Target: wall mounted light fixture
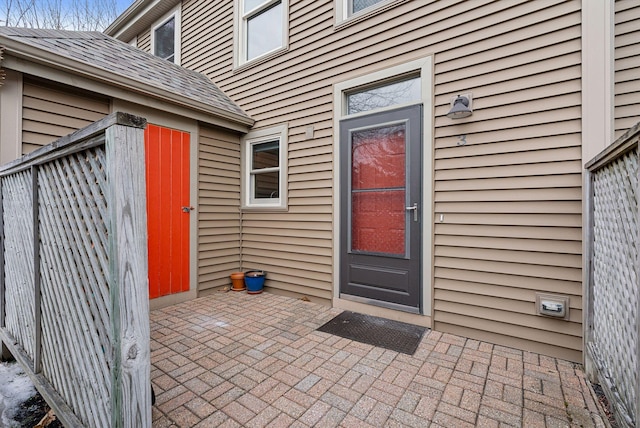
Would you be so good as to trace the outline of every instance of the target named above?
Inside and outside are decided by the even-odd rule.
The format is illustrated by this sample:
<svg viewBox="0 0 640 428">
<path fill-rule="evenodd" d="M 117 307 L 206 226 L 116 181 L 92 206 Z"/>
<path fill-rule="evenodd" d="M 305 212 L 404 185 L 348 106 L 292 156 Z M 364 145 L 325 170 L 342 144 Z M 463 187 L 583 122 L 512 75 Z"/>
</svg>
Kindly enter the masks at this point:
<svg viewBox="0 0 640 428">
<path fill-rule="evenodd" d="M 472 115 L 472 96 L 470 93 L 456 96 L 451 98 L 451 107 L 446 116 L 452 119 L 458 119 L 467 117 Z"/>
</svg>

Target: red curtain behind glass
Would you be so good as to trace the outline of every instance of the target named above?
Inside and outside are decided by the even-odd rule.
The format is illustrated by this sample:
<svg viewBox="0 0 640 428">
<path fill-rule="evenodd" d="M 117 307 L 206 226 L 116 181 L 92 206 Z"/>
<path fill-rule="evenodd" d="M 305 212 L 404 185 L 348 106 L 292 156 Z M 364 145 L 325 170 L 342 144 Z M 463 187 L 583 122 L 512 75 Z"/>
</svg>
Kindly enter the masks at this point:
<svg viewBox="0 0 640 428">
<path fill-rule="evenodd" d="M 392 126 L 353 132 L 352 140 L 352 251 L 405 255 L 405 214 L 406 150 L 404 126 Z"/>
</svg>

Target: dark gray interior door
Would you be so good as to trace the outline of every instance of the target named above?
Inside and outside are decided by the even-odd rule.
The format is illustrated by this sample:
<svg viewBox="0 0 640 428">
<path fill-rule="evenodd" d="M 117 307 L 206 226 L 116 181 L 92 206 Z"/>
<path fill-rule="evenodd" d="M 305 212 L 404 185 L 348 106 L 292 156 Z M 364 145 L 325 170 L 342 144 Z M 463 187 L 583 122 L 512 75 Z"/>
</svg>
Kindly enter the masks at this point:
<svg viewBox="0 0 640 428">
<path fill-rule="evenodd" d="M 421 170 L 422 122 L 421 106 L 412 106 L 343 120 L 340 125 L 340 146 L 341 154 L 340 177 L 341 183 L 340 250 L 340 296 L 351 296 L 370 303 L 418 312 L 420 308 L 421 270 L 421 226 L 422 208 Z"/>
</svg>

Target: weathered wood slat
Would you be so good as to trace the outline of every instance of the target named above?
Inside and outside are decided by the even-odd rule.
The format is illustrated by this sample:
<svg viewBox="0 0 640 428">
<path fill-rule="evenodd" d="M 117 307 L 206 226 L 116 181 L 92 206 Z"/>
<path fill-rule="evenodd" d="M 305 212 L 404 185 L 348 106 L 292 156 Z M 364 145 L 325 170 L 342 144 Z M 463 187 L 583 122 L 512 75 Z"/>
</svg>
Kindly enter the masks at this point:
<svg viewBox="0 0 640 428">
<path fill-rule="evenodd" d="M 66 210 L 69 214 L 73 224 L 81 225 L 81 229 L 72 229 L 75 254 L 75 258 L 90 262 L 79 265 L 83 281 L 91 285 L 92 293 L 86 297 L 91 301 L 92 316 L 100 320 L 96 325 L 104 337 L 108 337 L 108 309 L 109 295 L 105 278 L 108 267 L 106 241 L 106 227 L 105 223 L 106 211 L 106 202 L 100 211 L 89 212 L 86 205 L 91 204 L 92 200 L 86 197 L 78 183 L 87 180 L 65 180 L 63 176 L 73 169 L 72 165 L 81 164 L 80 159 L 72 163 L 61 159 L 61 161 L 66 173 L 59 172 L 57 176 L 53 178 L 52 184 L 61 183 L 68 198 L 62 200 Z M 77 195 L 73 204 L 69 202 L 71 195 Z M 81 171 L 70 175 L 77 177 L 82 177 Z M 102 347 L 109 347 L 108 342 L 103 342 Z M 105 240 L 101 241 L 97 240 L 99 235 Z M 96 229 L 103 229 L 100 234 Z M 92 240 L 87 238 L 88 233 Z"/>
<path fill-rule="evenodd" d="M 588 205 L 587 218 L 590 229 L 588 252 L 590 270 L 586 298 L 587 303 L 586 364 L 591 376 L 596 372 L 617 420 L 626 426 L 636 426 L 640 417 L 640 376 L 638 372 L 638 359 L 640 344 L 640 292 L 637 286 L 640 269 L 640 258 L 638 248 L 640 221 L 638 202 L 640 191 L 640 159 L 638 153 L 638 144 L 640 140 L 640 124 L 637 124 L 585 166 L 589 170 Z"/>
<path fill-rule="evenodd" d="M 18 360 L 66 427 L 151 427 L 150 369 L 146 213 L 143 130 L 145 119 L 115 112 L 105 119 L 60 140 L 0 169 L 0 338 Z"/>
<path fill-rule="evenodd" d="M 5 290 L 6 296 L 5 305 L 6 327 L 21 345 L 32 360 L 35 354 L 33 331 L 34 326 L 33 277 L 32 241 L 27 238 L 33 235 L 32 226 L 32 214 L 30 197 L 31 189 L 31 171 L 25 171 L 3 180 L 3 212 L 5 240 Z"/>
<path fill-rule="evenodd" d="M 39 221 L 38 188 L 38 166 L 31 166 L 32 191 L 31 195 L 33 230 L 32 240 L 33 250 L 33 260 L 34 272 L 33 276 L 34 282 L 34 293 L 33 297 L 34 301 L 34 372 L 37 373 L 41 372 L 41 350 L 42 335 L 41 320 L 42 316 L 41 307 L 40 259 Z"/>
<path fill-rule="evenodd" d="M 92 288 L 99 293 L 91 293 L 95 300 L 99 314 L 93 314 L 102 321 L 97 325 L 102 329 L 101 333 L 108 337 L 108 310 L 109 294 L 105 278 L 108 269 L 107 250 L 107 237 L 106 217 L 107 213 L 106 200 L 106 174 L 92 174 L 90 171 L 103 170 L 105 161 L 105 154 L 103 149 L 86 152 L 90 167 L 84 162 L 73 162 L 68 165 L 75 176 L 81 176 L 86 179 L 71 182 L 72 189 L 75 194 L 84 195 L 84 204 L 78 204 L 80 213 L 74 213 L 77 221 L 84 219 L 85 233 L 79 234 L 82 241 L 84 254 L 88 257 L 91 268 L 87 270 Z M 102 182 L 103 186 L 95 185 L 97 180 Z M 109 343 L 103 343 L 106 348 Z M 97 162 L 100 165 L 92 165 Z"/>
<path fill-rule="evenodd" d="M 127 113 L 115 112 L 96 122 L 71 134 L 65 136 L 46 146 L 40 148 L 14 161 L 8 163 L 0 167 L 0 177 L 20 170 L 29 168 L 33 163 L 42 163 L 86 149 L 104 144 L 104 130 L 111 126 L 120 125 L 143 129 L 146 125 L 146 120 L 142 118 Z"/>
<path fill-rule="evenodd" d="M 80 336 L 81 330 L 86 330 L 86 325 L 80 317 L 75 306 L 75 296 L 69 296 L 75 289 L 74 284 L 80 283 L 75 274 L 75 267 L 72 261 L 66 259 L 66 250 L 69 250 L 69 242 L 66 240 L 64 226 L 66 219 L 59 219 L 43 218 L 43 248 L 46 248 L 46 258 L 42 261 L 49 266 L 66 266 L 65 270 L 57 269 L 48 269 L 48 276 L 45 275 L 43 289 L 45 301 L 52 303 L 46 307 L 45 317 L 49 328 L 60 333 L 58 339 L 54 342 L 49 340 L 47 345 L 52 347 L 46 349 L 44 361 L 45 375 L 52 373 L 61 373 L 63 382 L 67 382 L 67 390 L 63 397 L 80 417 L 86 423 L 84 408 L 77 409 L 86 401 L 88 407 L 95 405 L 89 401 L 88 388 L 82 388 L 82 378 L 77 372 L 82 370 L 82 360 L 90 355 L 83 355 L 85 340 Z M 62 349 L 65 349 L 67 358 L 58 361 L 58 365 L 53 366 L 48 357 Z M 49 243 L 56 242 L 62 247 L 63 251 L 55 251 Z M 60 211 L 58 204 L 52 203 L 56 211 Z M 57 385 L 54 381 L 54 386 L 60 390 L 63 385 Z M 96 379 L 91 379 L 89 383 L 94 384 Z M 44 203 L 51 203 L 49 198 Z"/>
<path fill-rule="evenodd" d="M 51 246 L 50 242 L 56 242 L 66 250 L 50 252 L 57 260 L 48 262 L 53 266 L 66 266 L 62 272 L 58 271 L 57 280 L 46 283 L 43 289 L 46 300 L 54 302 L 62 310 L 44 313 L 54 325 L 56 321 L 66 323 L 63 333 L 63 341 L 69 348 L 74 350 L 71 360 L 62 362 L 62 366 L 55 367 L 75 379 L 80 380 L 73 393 L 66 398 L 84 422 L 93 414 L 104 415 L 107 408 L 106 402 L 90 398 L 107 394 L 109 374 L 99 369 L 108 365 L 103 352 L 105 343 L 101 342 L 96 330 L 106 330 L 94 317 L 89 308 L 93 293 L 86 293 L 93 288 L 86 272 L 88 266 L 86 254 L 82 254 L 78 244 L 80 240 L 80 228 L 85 230 L 86 226 L 80 218 L 74 217 L 81 198 L 71 190 L 69 183 L 72 179 L 66 170 L 64 158 L 43 166 L 46 171 L 43 178 L 43 207 L 52 207 L 43 217 L 43 223 L 47 225 L 47 229 L 60 232 L 51 237 L 52 241 L 43 244 Z M 96 420 L 95 423 L 104 425 L 109 420 Z M 81 284 L 86 287 L 85 293 L 79 292 Z M 73 315 L 70 320 L 65 314 Z M 99 412 L 96 406 L 102 406 Z M 86 395 L 95 390 L 94 394 Z M 87 218 L 85 222 L 93 221 Z"/>
<path fill-rule="evenodd" d="M 0 328 L 0 338 L 8 347 L 14 357 L 18 361 L 48 404 L 55 408 L 56 412 L 56 417 L 61 421 L 65 428 L 85 428 L 81 421 L 73 414 L 65 402 L 61 400 L 56 390 L 52 388 L 47 378 L 40 374 L 36 374 L 30 368 L 31 362 L 29 357 L 17 343 L 15 339 L 3 329 Z"/>
</svg>

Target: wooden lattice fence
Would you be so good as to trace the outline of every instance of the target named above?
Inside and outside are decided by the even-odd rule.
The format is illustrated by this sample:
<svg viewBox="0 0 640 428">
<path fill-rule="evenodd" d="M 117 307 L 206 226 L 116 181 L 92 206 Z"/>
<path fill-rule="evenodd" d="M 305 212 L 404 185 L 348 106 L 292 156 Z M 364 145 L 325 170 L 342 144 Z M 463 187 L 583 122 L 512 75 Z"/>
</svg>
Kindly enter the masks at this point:
<svg viewBox="0 0 640 428">
<path fill-rule="evenodd" d="M 585 338 L 587 371 L 594 382 L 601 384 L 619 424 L 634 428 L 640 421 L 640 324 L 639 245 L 640 241 L 638 199 L 639 192 L 638 143 L 640 136 L 640 124 L 638 124 L 607 149 L 586 165 L 588 171 L 587 194 L 589 229 L 589 278 L 586 296 L 587 308 Z"/>
<path fill-rule="evenodd" d="M 115 112 L 106 118 L 0 168 L 0 338 L 25 369 L 66 427 L 151 427 L 151 409 L 145 178 L 143 130 L 146 123 L 142 118 Z"/>
</svg>

